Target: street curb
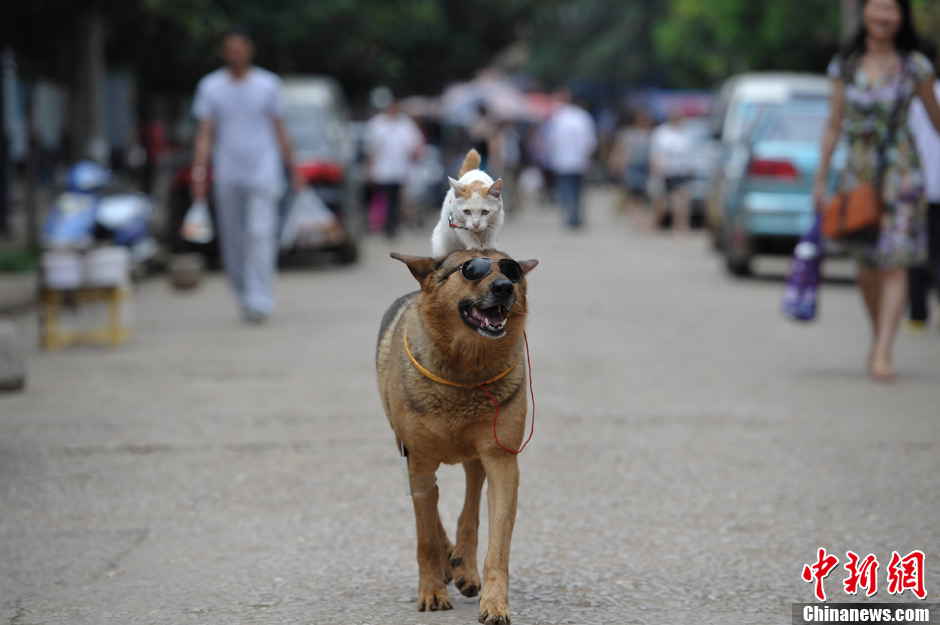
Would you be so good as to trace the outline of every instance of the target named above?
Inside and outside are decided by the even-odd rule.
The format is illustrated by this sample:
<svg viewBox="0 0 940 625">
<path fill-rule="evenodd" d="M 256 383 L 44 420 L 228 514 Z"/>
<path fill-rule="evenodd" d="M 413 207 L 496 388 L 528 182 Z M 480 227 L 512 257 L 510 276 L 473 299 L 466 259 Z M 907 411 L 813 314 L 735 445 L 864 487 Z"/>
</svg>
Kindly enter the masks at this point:
<svg viewBox="0 0 940 625">
<path fill-rule="evenodd" d="M 21 313 L 33 308 L 36 302 L 37 288 L 37 274 L 33 272 L 20 274 L 0 274 L 0 315 L 11 315 Z"/>
</svg>

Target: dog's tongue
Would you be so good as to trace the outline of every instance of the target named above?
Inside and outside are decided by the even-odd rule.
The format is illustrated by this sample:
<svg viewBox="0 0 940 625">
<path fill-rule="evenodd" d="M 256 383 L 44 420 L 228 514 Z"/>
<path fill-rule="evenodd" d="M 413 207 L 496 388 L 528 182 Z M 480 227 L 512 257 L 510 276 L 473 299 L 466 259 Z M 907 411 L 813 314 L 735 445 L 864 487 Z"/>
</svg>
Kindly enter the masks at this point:
<svg viewBox="0 0 940 625">
<path fill-rule="evenodd" d="M 471 318 L 475 319 L 477 322 L 482 323 L 486 322 L 487 320 L 486 316 L 482 310 L 475 308 L 471 308 L 469 313 Z"/>
</svg>

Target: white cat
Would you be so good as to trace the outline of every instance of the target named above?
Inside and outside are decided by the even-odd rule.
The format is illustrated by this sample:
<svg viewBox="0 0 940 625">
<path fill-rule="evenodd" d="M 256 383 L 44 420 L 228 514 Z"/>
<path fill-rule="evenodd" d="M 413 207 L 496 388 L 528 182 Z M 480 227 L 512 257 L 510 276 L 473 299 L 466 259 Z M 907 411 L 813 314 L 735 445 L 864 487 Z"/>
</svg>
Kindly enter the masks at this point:
<svg viewBox="0 0 940 625">
<path fill-rule="evenodd" d="M 461 167 L 458 180 L 448 177 L 450 187 L 444 199 L 440 219 L 431 236 L 432 256 L 441 258 L 456 250 L 494 248 L 496 238 L 503 224 L 504 216 L 501 194 L 502 179 L 494 180 L 479 168 L 481 160 L 479 153 L 472 148 L 466 156 Z"/>
</svg>

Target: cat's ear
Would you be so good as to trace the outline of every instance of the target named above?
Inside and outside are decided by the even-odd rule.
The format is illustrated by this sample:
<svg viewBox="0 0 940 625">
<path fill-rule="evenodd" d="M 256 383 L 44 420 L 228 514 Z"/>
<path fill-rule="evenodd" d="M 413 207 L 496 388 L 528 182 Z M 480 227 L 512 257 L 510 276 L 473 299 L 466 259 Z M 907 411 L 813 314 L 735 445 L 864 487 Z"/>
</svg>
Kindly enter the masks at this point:
<svg viewBox="0 0 940 625">
<path fill-rule="evenodd" d="M 498 178 L 489 188 L 486 194 L 494 198 L 499 199 L 501 195 L 501 191 L 503 182 L 501 178 Z"/>
<path fill-rule="evenodd" d="M 457 196 L 461 196 L 463 193 L 463 186 L 456 180 L 448 176 L 448 180 L 451 188 Z"/>
</svg>

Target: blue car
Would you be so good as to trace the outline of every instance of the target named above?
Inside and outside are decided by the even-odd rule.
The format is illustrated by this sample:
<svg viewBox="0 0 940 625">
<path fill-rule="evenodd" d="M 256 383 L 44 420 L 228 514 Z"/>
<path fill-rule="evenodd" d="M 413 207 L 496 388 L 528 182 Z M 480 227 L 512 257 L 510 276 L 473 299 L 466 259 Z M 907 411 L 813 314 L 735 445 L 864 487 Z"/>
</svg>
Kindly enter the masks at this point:
<svg viewBox="0 0 940 625">
<path fill-rule="evenodd" d="M 738 153 L 738 162 L 732 164 L 723 204 L 722 249 L 727 269 L 734 275 L 742 276 L 751 273 L 753 257 L 764 254 L 789 255 L 800 236 L 810 228 L 814 218 L 812 195 L 814 181 L 820 158 L 820 143 L 828 116 L 828 102 L 820 98 L 802 99 L 763 107 L 756 117 Z M 834 154 L 830 188 L 834 186 L 844 155 L 841 149 Z"/>
</svg>

